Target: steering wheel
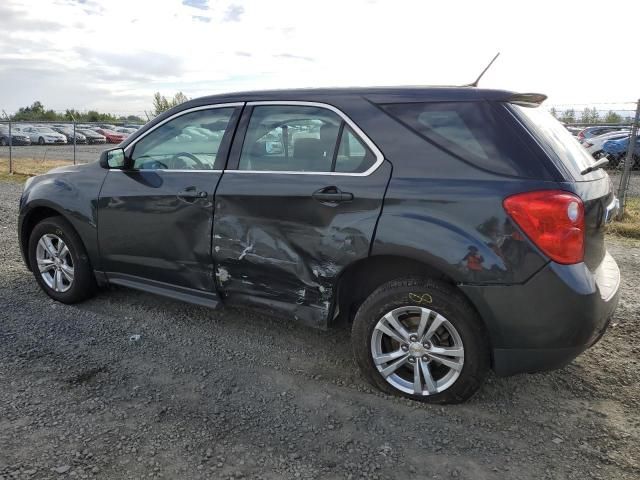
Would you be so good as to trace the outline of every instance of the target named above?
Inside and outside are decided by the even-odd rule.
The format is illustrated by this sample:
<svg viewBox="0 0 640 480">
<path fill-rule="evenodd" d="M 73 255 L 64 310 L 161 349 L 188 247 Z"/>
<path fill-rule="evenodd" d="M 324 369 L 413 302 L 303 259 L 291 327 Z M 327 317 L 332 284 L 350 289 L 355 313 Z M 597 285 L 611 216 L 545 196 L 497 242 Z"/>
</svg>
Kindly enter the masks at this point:
<svg viewBox="0 0 640 480">
<path fill-rule="evenodd" d="M 185 162 L 182 160 L 180 160 L 180 157 L 185 157 L 193 161 L 199 169 L 205 169 L 205 167 L 203 163 L 195 156 L 194 155 L 187 152 L 182 152 L 175 154 L 171 159 L 171 163 L 174 167 L 175 169 L 175 164 L 179 161 L 184 164 Z"/>
</svg>

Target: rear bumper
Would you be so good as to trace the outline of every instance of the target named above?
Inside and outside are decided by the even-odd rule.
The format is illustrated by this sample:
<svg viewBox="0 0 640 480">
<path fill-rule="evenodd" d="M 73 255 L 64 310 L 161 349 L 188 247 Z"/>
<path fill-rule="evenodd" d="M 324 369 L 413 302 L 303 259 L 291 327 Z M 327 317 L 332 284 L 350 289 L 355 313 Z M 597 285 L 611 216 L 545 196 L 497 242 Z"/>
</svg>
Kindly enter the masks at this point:
<svg viewBox="0 0 640 480">
<path fill-rule="evenodd" d="M 604 333 L 617 306 L 620 274 L 615 260 L 607 253 L 596 272 L 591 272 L 585 264 L 565 265 L 550 263 L 524 284 L 507 286 L 461 286 L 478 310 L 488 328 L 493 352 L 493 368 L 498 375 L 509 375 L 517 373 L 542 371 L 562 367 L 599 340 Z"/>
</svg>

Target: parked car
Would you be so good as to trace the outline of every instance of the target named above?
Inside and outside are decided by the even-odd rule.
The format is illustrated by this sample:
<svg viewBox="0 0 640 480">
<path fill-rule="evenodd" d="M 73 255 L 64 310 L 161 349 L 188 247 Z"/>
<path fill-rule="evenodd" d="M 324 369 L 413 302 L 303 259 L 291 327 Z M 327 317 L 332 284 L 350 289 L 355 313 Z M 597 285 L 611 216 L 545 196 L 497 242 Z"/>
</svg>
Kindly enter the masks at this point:
<svg viewBox="0 0 640 480">
<path fill-rule="evenodd" d="M 588 139 L 592 137 L 601 135 L 605 133 L 624 130 L 629 131 L 629 127 L 619 126 L 594 126 L 585 128 L 577 134 L 578 139 L 581 143 Z"/>
<path fill-rule="evenodd" d="M 603 154 L 609 159 L 610 164 L 615 165 L 624 165 L 629 148 L 630 136 L 625 137 L 617 140 L 612 139 L 605 142 L 602 147 Z M 637 137 L 636 140 L 632 158 L 634 163 L 631 166 L 632 169 L 640 169 L 640 137 Z"/>
<path fill-rule="evenodd" d="M 592 137 L 584 141 L 582 144 L 592 156 L 596 159 L 598 159 L 605 155 L 602 149 L 604 143 L 609 140 L 616 140 L 629 137 L 630 132 L 626 131 L 615 131 L 613 132 L 609 132 L 598 136 Z"/>
<path fill-rule="evenodd" d="M 53 130 L 52 128 L 43 126 L 27 126 L 23 127 L 20 127 L 20 131 L 29 136 L 32 143 L 38 143 L 39 145 L 52 144 L 66 144 L 68 140 L 66 136 Z"/>
<path fill-rule="evenodd" d="M 128 135 L 103 128 L 98 128 L 93 131 L 102 135 L 103 135 L 108 143 L 113 143 L 117 144 L 122 142 Z"/>
<path fill-rule="evenodd" d="M 574 136 L 576 136 L 585 128 L 581 127 L 577 127 L 565 125 L 565 128 Z"/>
<path fill-rule="evenodd" d="M 8 126 L 4 125 L 0 125 L 0 146 L 6 146 L 10 144 L 13 146 L 19 146 L 30 145 L 31 143 L 30 137 L 26 134 L 16 130 L 12 128 L 10 136 Z"/>
<path fill-rule="evenodd" d="M 74 132 L 73 127 L 63 126 L 52 126 L 51 128 L 55 131 L 65 136 L 67 140 L 67 143 L 74 143 L 74 135 L 75 137 L 75 144 L 86 144 L 87 140 L 86 136 L 80 133 L 78 129 L 75 130 L 75 135 Z"/>
<path fill-rule="evenodd" d="M 98 133 L 92 130 L 80 128 L 76 131 L 83 135 L 84 135 L 86 139 L 88 144 L 103 144 L 107 141 L 105 136 Z"/>
<path fill-rule="evenodd" d="M 136 131 L 135 129 L 129 129 L 122 127 L 118 127 L 114 130 L 116 133 L 120 133 L 127 137 L 133 133 L 137 132 Z"/>
<path fill-rule="evenodd" d="M 43 291 L 58 302 L 73 303 L 90 297 L 100 285 L 121 285 L 215 308 L 233 305 L 248 305 L 277 312 L 314 327 L 327 328 L 339 322 L 352 322 L 352 345 L 362 374 L 380 390 L 438 404 L 464 401 L 478 389 L 490 367 L 499 375 L 554 369 L 566 364 L 601 338 L 618 303 L 619 269 L 604 245 L 604 229 L 618 209 L 609 177 L 557 120 L 539 106 L 546 96 L 475 88 L 431 88 L 407 87 L 274 91 L 213 96 L 192 100 L 160 115 L 118 147 L 104 152 L 96 163 L 58 168 L 27 181 L 20 203 L 19 240 L 24 259 Z M 176 141 L 189 127 L 203 128 L 222 139 L 218 143 L 186 135 Z"/>
</svg>

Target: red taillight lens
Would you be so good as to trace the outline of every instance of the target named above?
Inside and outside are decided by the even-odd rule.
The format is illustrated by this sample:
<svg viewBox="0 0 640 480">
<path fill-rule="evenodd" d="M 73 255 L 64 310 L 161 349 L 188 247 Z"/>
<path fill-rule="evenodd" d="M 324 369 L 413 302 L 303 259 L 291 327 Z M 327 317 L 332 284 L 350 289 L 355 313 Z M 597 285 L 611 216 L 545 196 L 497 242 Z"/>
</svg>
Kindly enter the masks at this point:
<svg viewBox="0 0 640 480">
<path fill-rule="evenodd" d="M 507 213 L 540 250 L 557 263 L 566 264 L 574 264 L 583 261 L 584 253 L 584 235 L 585 231 L 584 216 L 584 207 L 580 198 L 570 193 L 562 191 L 536 191 L 517 194 L 504 199 L 503 205 Z"/>
</svg>

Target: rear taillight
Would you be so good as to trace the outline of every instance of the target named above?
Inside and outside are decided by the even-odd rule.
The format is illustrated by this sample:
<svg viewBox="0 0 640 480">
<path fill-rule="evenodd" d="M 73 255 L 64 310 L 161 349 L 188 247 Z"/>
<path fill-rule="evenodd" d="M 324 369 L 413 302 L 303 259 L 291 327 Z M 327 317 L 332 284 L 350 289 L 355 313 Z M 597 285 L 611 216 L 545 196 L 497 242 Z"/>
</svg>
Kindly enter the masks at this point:
<svg viewBox="0 0 640 480">
<path fill-rule="evenodd" d="M 554 261 L 563 264 L 575 264 L 583 261 L 584 253 L 584 235 L 585 231 L 584 216 L 584 207 L 581 199 L 575 195 L 564 191 L 550 190 L 521 193 L 508 197 L 502 202 L 507 213 L 540 250 Z"/>
</svg>

